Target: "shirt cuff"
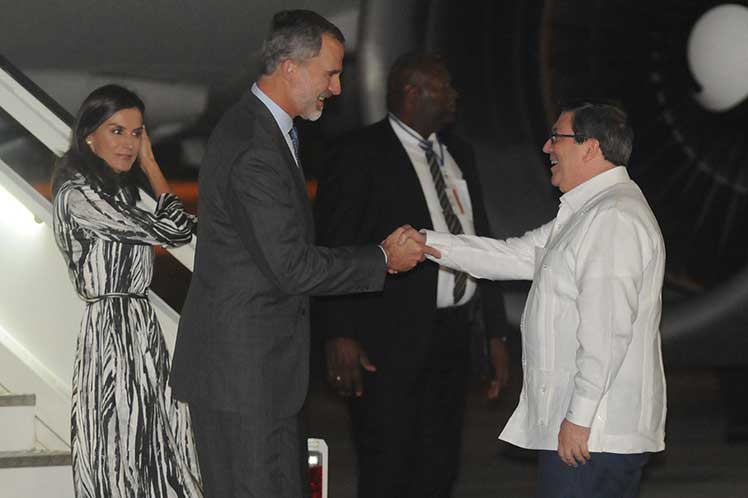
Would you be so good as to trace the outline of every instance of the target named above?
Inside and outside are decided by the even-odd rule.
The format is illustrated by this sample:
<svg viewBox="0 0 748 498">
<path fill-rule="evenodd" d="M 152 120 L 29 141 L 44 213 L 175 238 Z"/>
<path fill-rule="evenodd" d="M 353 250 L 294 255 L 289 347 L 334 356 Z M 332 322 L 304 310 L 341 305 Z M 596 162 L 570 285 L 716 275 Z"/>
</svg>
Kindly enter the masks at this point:
<svg viewBox="0 0 748 498">
<path fill-rule="evenodd" d="M 443 259 L 450 245 L 452 234 L 443 232 L 435 232 L 435 231 L 423 229 L 419 231 L 426 236 L 426 244 L 439 250 L 442 254 Z M 427 258 L 434 261 L 439 261 L 439 260 L 427 254 Z"/>
<path fill-rule="evenodd" d="M 378 244 L 378 246 L 382 252 L 384 256 L 385 265 L 389 264 L 388 263 L 388 257 L 387 253 L 384 248 L 382 244 Z"/>
<path fill-rule="evenodd" d="M 574 395 L 571 400 L 569 408 L 566 415 L 566 419 L 575 424 L 584 427 L 591 427 L 593 420 L 599 404 L 597 401 L 585 398 L 578 395 Z"/>
</svg>

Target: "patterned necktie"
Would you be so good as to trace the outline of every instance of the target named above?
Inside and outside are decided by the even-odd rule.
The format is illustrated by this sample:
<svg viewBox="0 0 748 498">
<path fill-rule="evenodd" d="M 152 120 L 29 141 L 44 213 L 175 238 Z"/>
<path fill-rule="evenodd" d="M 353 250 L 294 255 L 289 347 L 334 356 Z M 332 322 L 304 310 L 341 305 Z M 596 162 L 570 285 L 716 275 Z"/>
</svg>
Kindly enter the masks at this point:
<svg viewBox="0 0 748 498">
<path fill-rule="evenodd" d="M 291 139 L 294 151 L 295 158 L 298 166 L 300 164 L 299 151 L 299 141 L 297 129 L 296 130 L 295 126 L 290 129 L 288 133 Z"/>
<path fill-rule="evenodd" d="M 441 171 L 438 157 L 433 149 L 433 145 L 431 141 L 420 141 L 419 145 L 424 150 L 426 158 L 436 190 L 440 205 L 442 209 L 450 233 L 458 235 L 464 233 L 462 225 L 454 211 L 447 195 L 446 185 Z M 467 283 L 467 274 L 463 272 L 455 272 L 454 288 L 453 291 L 454 303 L 457 304 L 464 295 Z"/>
</svg>

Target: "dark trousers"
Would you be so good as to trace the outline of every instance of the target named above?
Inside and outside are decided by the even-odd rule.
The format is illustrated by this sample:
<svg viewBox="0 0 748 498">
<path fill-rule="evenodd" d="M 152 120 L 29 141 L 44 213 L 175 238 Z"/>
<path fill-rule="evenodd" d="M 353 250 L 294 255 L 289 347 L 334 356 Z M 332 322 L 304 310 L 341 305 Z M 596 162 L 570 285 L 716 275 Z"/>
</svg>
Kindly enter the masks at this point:
<svg viewBox="0 0 748 498">
<path fill-rule="evenodd" d="M 634 498 L 638 496 L 643 467 L 650 458 L 650 453 L 629 454 L 591 453 L 591 459 L 586 463 L 575 468 L 564 463 L 555 451 L 540 451 L 538 459 L 538 475 L 537 498 Z"/>
<path fill-rule="evenodd" d="M 365 376 L 363 397 L 352 400 L 351 410 L 357 450 L 359 474 L 358 498 L 417 498 L 424 497 L 449 498 L 458 470 L 463 411 L 464 410 L 469 344 L 466 310 L 438 311 L 425 354 L 413 352 L 412 361 L 418 367 L 389 365 Z"/>
<path fill-rule="evenodd" d="M 204 498 L 300 498 L 309 496 L 308 459 L 305 433 L 297 416 L 273 420 L 268 418 L 206 409 L 191 405 L 190 408 L 204 490 Z"/>
</svg>

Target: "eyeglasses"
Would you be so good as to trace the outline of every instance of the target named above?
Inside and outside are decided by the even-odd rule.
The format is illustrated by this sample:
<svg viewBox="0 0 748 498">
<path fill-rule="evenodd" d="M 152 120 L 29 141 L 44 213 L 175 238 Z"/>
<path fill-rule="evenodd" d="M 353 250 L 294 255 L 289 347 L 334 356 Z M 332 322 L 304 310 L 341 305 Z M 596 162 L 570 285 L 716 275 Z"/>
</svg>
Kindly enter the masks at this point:
<svg viewBox="0 0 748 498">
<path fill-rule="evenodd" d="M 560 138 L 571 138 L 578 139 L 583 141 L 587 138 L 582 135 L 578 134 L 567 134 L 557 133 L 553 132 L 550 136 L 549 139 L 553 144 L 557 143 Z"/>
</svg>

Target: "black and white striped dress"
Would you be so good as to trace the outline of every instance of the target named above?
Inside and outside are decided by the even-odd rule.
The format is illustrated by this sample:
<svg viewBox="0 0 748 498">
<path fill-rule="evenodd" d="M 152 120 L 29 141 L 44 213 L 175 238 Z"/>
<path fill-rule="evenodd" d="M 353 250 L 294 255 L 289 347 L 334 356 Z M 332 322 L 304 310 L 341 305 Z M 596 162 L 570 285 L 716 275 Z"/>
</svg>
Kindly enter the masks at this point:
<svg viewBox="0 0 748 498">
<path fill-rule="evenodd" d="M 63 184 L 54 199 L 54 230 L 57 243 L 66 261 L 77 292 L 87 303 L 77 347 L 73 378 L 71 435 L 74 487 L 77 498 L 151 498 L 202 497 L 199 470 L 187 406 L 172 399 L 168 383 L 169 357 L 157 318 L 146 296 L 153 269 L 153 245 L 175 246 L 190 241 L 194 219 L 184 211 L 180 199 L 170 194 L 161 195 L 155 213 L 144 212 L 128 202 L 124 190 L 112 197 L 97 191 L 79 175 Z"/>
</svg>

